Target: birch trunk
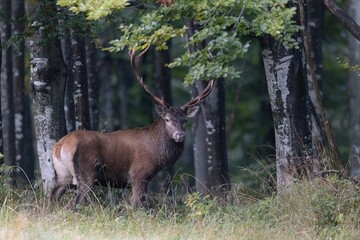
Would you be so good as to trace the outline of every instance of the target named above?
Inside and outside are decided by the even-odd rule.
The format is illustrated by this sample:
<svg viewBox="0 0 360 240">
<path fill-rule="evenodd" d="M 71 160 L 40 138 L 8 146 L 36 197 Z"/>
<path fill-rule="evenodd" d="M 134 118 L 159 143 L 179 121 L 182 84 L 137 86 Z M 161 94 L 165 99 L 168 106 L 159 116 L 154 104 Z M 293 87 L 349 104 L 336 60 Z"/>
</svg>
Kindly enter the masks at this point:
<svg viewBox="0 0 360 240">
<path fill-rule="evenodd" d="M 61 52 L 60 42 L 58 38 L 44 34 L 57 29 L 57 22 L 48 23 L 42 22 L 42 18 L 37 18 L 38 14 L 50 14 L 48 11 L 52 11 L 52 15 L 56 13 L 56 7 L 55 2 L 41 1 L 27 1 L 27 13 L 30 20 L 30 24 L 36 32 L 29 38 L 30 61 L 30 79 L 33 97 L 33 112 L 38 156 L 42 182 L 44 191 L 47 196 L 54 187 L 55 181 L 55 176 L 52 162 L 51 151 L 53 144 L 65 134 L 65 127 L 63 97 L 64 92 L 65 70 Z M 43 13 L 34 12 L 35 8 L 39 7 L 39 3 L 41 11 L 47 11 Z"/>
<path fill-rule="evenodd" d="M 309 114 L 307 111 L 307 100 L 305 70 L 302 63 L 304 62 L 303 55 L 300 49 L 289 49 L 269 37 L 264 37 L 261 42 L 262 44 L 262 53 L 271 105 L 274 121 L 276 150 L 277 186 L 278 192 L 284 191 L 293 182 L 311 176 L 313 164 L 311 156 L 311 134 L 309 124 Z"/>
<path fill-rule="evenodd" d="M 360 98 L 360 71 L 359 69 L 356 71 L 349 71 L 348 82 L 348 87 L 350 103 L 350 115 L 349 138 L 350 144 L 358 146 L 360 145 L 360 110 L 359 106 Z M 356 65 L 360 66 L 360 41 L 356 40 L 350 33 L 348 36 L 349 62 L 352 67 Z M 348 13 L 351 18 L 360 25 L 360 0 L 349 0 L 348 5 Z M 350 158 L 350 176 L 354 178 L 360 178 L 360 166 L 359 161 L 355 158 Z"/>
</svg>

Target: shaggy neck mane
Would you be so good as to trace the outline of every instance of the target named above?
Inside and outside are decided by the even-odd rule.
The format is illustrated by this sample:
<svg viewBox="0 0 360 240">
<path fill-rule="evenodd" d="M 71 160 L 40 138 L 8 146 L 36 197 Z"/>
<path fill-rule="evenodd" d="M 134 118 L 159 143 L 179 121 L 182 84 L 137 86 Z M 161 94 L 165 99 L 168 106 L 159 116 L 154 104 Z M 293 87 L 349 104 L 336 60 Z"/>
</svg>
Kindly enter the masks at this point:
<svg viewBox="0 0 360 240">
<path fill-rule="evenodd" d="M 172 139 L 167 132 L 165 126 L 165 120 L 160 117 L 152 124 L 154 124 L 154 128 L 153 129 L 155 132 L 159 141 L 155 143 L 158 145 L 156 147 L 157 151 L 156 152 L 158 160 L 163 164 L 160 165 L 166 165 L 173 162 L 179 158 L 183 151 L 184 147 L 184 142 L 177 142 Z"/>
</svg>

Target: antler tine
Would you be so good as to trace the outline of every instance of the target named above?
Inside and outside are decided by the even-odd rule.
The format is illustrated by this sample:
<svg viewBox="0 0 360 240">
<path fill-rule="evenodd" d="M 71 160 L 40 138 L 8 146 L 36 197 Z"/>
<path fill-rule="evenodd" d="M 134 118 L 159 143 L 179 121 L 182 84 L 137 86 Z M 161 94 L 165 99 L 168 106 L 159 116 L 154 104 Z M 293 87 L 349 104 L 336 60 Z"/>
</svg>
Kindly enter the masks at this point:
<svg viewBox="0 0 360 240">
<path fill-rule="evenodd" d="M 208 84 L 198 96 L 192 99 L 187 103 L 182 106 L 181 109 L 185 110 L 187 108 L 194 106 L 198 104 L 205 98 L 210 94 L 214 86 L 215 81 L 214 80 L 210 80 Z"/>
<path fill-rule="evenodd" d="M 138 81 L 140 85 L 144 90 L 147 95 L 151 97 L 154 102 L 160 105 L 164 106 L 169 107 L 169 106 L 166 102 L 155 95 L 151 92 L 149 90 L 145 84 L 142 77 L 139 72 L 138 68 L 138 64 L 140 60 L 140 59 L 145 53 L 149 48 L 151 46 L 149 45 L 137 55 L 134 53 L 137 52 L 133 49 L 129 50 L 128 54 L 130 59 L 131 65 L 136 78 Z"/>
</svg>

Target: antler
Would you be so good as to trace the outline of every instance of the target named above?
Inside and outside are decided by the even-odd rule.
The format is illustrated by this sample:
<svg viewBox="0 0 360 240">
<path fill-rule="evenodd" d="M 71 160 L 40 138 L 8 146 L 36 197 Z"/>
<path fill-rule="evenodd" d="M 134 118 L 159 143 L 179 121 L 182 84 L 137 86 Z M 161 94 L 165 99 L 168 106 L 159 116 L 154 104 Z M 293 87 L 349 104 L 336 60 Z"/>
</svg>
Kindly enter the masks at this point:
<svg viewBox="0 0 360 240">
<path fill-rule="evenodd" d="M 128 54 L 130 59 L 131 65 L 136 78 L 143 89 L 144 89 L 145 93 L 149 95 L 155 103 L 156 103 L 163 106 L 169 107 L 169 105 L 162 99 L 161 99 L 149 91 L 149 90 L 145 84 L 142 77 L 141 77 L 139 72 L 138 69 L 138 64 L 140 59 L 145 53 L 149 48 L 151 46 L 149 45 L 137 55 L 135 54 L 135 50 L 133 49 L 129 50 Z"/>
<path fill-rule="evenodd" d="M 208 84 L 198 96 L 192 99 L 187 103 L 180 108 L 184 110 L 190 107 L 192 107 L 198 104 L 205 98 L 210 94 L 214 86 L 214 80 L 210 80 Z"/>
<path fill-rule="evenodd" d="M 151 97 L 154 102 L 160 105 L 165 106 L 169 108 L 171 106 L 170 105 L 166 103 L 163 99 L 161 99 L 149 91 L 149 90 L 145 84 L 142 77 L 140 75 L 138 68 L 138 64 L 140 59 L 150 47 L 150 45 L 149 45 L 137 55 L 135 54 L 135 50 L 133 49 L 129 50 L 128 54 L 130 59 L 131 65 L 136 78 L 141 86 L 147 94 Z M 198 104 L 206 97 L 210 94 L 214 86 L 214 80 L 210 80 L 208 84 L 198 96 L 192 99 L 187 103 L 182 106 L 181 109 L 185 110 L 190 107 L 192 107 Z"/>
</svg>

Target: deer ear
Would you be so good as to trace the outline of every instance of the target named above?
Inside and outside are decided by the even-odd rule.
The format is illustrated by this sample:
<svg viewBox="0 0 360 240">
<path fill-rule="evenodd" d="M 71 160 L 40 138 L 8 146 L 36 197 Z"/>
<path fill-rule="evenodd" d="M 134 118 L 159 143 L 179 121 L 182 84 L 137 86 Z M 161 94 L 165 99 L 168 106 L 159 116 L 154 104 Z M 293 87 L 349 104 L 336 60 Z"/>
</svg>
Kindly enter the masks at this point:
<svg viewBox="0 0 360 240">
<path fill-rule="evenodd" d="M 188 118 L 194 117 L 197 112 L 198 112 L 199 108 L 199 106 L 193 106 L 191 107 L 186 110 L 186 114 Z"/>
<path fill-rule="evenodd" d="M 155 105 L 155 110 L 159 116 L 163 117 L 164 119 L 165 115 L 166 111 L 167 111 L 167 107 L 162 105 L 156 104 Z"/>
</svg>

